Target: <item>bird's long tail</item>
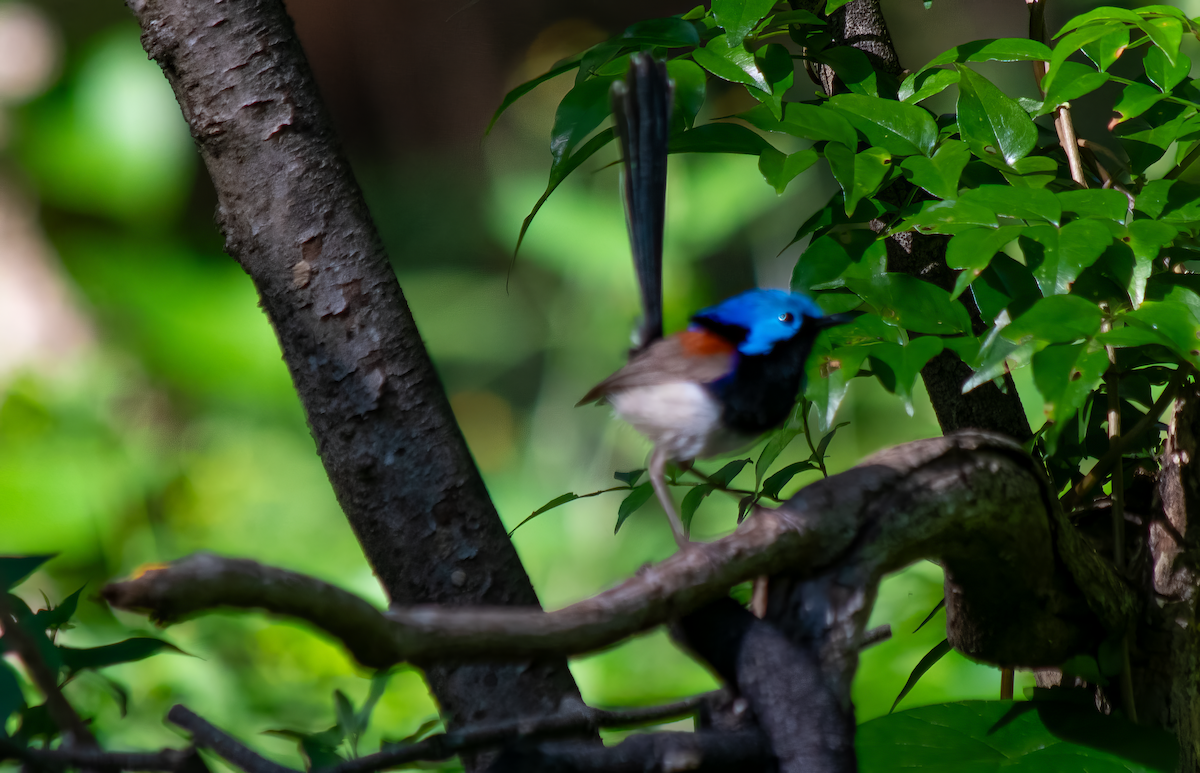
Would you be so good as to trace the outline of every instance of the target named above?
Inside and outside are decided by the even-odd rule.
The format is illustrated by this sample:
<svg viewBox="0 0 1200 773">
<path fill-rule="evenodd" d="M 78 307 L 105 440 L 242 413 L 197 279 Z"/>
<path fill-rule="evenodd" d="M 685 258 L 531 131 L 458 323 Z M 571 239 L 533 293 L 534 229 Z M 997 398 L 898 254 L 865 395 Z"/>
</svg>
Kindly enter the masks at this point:
<svg viewBox="0 0 1200 773">
<path fill-rule="evenodd" d="M 654 60 L 649 54 L 634 54 L 626 80 L 614 83 L 612 90 L 613 107 L 624 160 L 624 197 L 626 217 L 635 269 L 642 297 L 643 317 L 634 337 L 633 354 L 663 336 L 662 263 L 667 160 L 674 85 L 668 76 L 665 63 Z"/>
</svg>

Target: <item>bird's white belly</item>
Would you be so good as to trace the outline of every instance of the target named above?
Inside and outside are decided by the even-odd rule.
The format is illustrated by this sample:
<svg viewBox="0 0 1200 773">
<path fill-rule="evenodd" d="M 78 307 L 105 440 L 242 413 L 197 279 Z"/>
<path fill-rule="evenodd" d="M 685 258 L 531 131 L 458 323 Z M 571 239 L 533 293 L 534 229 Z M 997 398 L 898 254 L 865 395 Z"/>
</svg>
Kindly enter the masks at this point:
<svg viewBox="0 0 1200 773">
<path fill-rule="evenodd" d="M 701 385 L 689 382 L 678 382 L 664 384 L 641 386 L 614 391 L 606 397 L 617 416 L 630 424 L 658 447 L 665 449 L 672 460 L 681 460 L 709 457 L 733 451 L 750 443 L 754 438 L 725 429 L 721 423 L 722 408 L 718 400 Z"/>
</svg>

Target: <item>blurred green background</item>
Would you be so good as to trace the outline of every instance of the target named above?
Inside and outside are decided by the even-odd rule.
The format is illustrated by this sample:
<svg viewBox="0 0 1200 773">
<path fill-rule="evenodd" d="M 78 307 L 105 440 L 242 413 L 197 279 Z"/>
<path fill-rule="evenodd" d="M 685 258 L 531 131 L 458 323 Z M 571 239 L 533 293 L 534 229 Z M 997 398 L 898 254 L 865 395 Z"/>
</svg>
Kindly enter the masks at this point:
<svg viewBox="0 0 1200 773">
<path fill-rule="evenodd" d="M 315 574 L 383 605 L 385 600 L 333 498 L 274 339 L 248 278 L 224 253 L 211 219 L 215 198 L 168 86 L 140 48 L 137 27 L 117 0 L 0 1 L 0 553 L 57 552 L 58 556 L 18 590 L 35 609 L 86 585 L 79 626 L 63 635 L 73 645 L 105 643 L 151 628 L 143 617 L 113 613 L 93 599 L 103 582 L 203 549 Z M 516 230 L 545 185 L 550 120 L 571 78 L 549 82 L 517 104 L 484 140 L 486 122 L 507 89 L 640 18 L 686 11 L 690 2 L 534 2 L 426 4 L 410 0 L 293 0 L 288 5 L 392 256 L 397 274 L 497 506 L 509 528 L 557 494 L 609 488 L 614 471 L 641 467 L 648 447 L 601 409 L 572 407 L 584 391 L 620 365 L 638 309 L 611 153 L 575 175 L 549 200 L 513 262 Z M 67 690 L 113 748 L 149 747 L 178 740 L 160 719 L 178 701 L 288 764 L 299 765 L 293 742 L 259 733 L 272 727 L 316 731 L 334 724 L 333 689 L 361 704 L 369 682 L 335 645 L 303 628 L 253 615 L 211 615 L 159 633 L 186 651 L 79 677 Z M 670 174 L 665 277 L 668 329 L 679 329 L 691 310 L 753 285 L 785 286 L 803 243 L 782 251 L 799 225 L 835 188 L 823 170 L 811 169 L 777 197 L 748 157 L 674 156 Z M 517 532 L 515 543 L 545 607 L 557 608 L 587 596 L 674 550 L 664 518 L 649 504 L 613 536 L 619 493 L 578 501 L 542 516 Z M 944 636 L 944 614 L 912 633 L 941 597 L 940 569 L 926 562 L 886 582 L 871 624 L 891 624 L 894 638 L 865 652 L 854 692 L 861 721 L 886 712 L 916 662 Z M 711 689 L 713 678 L 656 632 L 571 664 L 586 700 L 603 705 L 650 703 Z M 927 13 L 917 1 L 883 3 L 899 50 L 909 68 L 966 39 L 1025 35 L 1025 3 L 938 0 Z M 878 448 L 939 433 L 926 397 L 918 395 L 914 417 L 873 381 L 857 380 L 837 419 L 848 422 L 829 448 L 834 472 Z M 437 712 L 418 672 L 394 675 L 362 748 L 408 735 Z M 999 672 L 951 654 L 930 672 L 902 705 L 998 696 Z M 694 531 L 704 539 L 733 529 L 736 503 L 712 497 L 701 508 Z M 987 71 L 1014 94 L 1033 95 L 1029 68 L 998 66 Z M 726 115 L 744 107 L 734 92 L 712 88 L 706 115 Z M 1096 3 L 1052 4 L 1051 28 Z M 1041 405 L 1018 373 L 1033 425 L 1041 424 Z M 121 689 L 129 692 L 128 716 L 120 715 Z"/>
</svg>

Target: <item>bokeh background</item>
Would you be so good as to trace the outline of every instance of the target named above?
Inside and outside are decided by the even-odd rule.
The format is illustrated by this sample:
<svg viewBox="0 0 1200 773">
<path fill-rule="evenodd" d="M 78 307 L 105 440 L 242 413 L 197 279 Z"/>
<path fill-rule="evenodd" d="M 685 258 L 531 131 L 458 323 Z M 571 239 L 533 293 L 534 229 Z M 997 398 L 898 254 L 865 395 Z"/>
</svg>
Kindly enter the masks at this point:
<svg viewBox="0 0 1200 773">
<path fill-rule="evenodd" d="M 17 591 L 36 609 L 86 585 L 77 628 L 61 635 L 73 645 L 104 644 L 141 631 L 163 636 L 186 651 L 79 677 L 67 689 L 110 746 L 147 747 L 178 740 L 160 718 L 179 701 L 285 763 L 299 765 L 294 743 L 258 733 L 269 729 L 320 730 L 334 724 L 333 690 L 362 703 L 369 679 L 337 646 L 301 627 L 255 615 L 212 615 L 156 633 L 142 617 L 113 613 L 94 599 L 103 582 L 200 550 L 243 556 L 315 575 L 386 604 L 327 483 L 274 338 L 245 273 L 224 253 L 212 219 L 215 197 L 169 88 L 140 47 L 137 27 L 118 0 L 0 0 L 0 554 L 51 552 L 58 556 Z M 553 109 L 572 84 L 570 75 L 547 83 L 519 102 L 484 136 L 489 118 L 508 89 L 640 18 L 686 12 L 692 2 L 461 0 L 447 4 L 400 0 L 289 0 L 288 5 L 411 306 L 497 507 L 509 528 L 559 494 L 608 488 L 614 471 L 641 468 L 647 445 L 599 408 L 574 409 L 578 396 L 621 363 L 638 310 L 611 152 L 578 172 L 550 198 L 514 261 L 513 248 L 520 223 L 545 186 Z M 669 329 L 683 326 L 689 311 L 755 284 L 784 287 L 803 243 L 784 249 L 798 225 L 836 190 L 827 173 L 814 167 L 779 197 L 761 178 L 751 157 L 674 156 L 670 171 L 665 285 Z M 515 543 L 545 607 L 557 608 L 589 595 L 674 550 L 664 519 L 651 503 L 613 536 L 619 494 L 605 494 L 550 511 L 517 531 Z M 894 638 L 865 652 L 854 692 L 861 720 L 886 712 L 915 664 L 944 636 L 944 615 L 912 632 L 941 597 L 940 569 L 926 562 L 886 582 L 872 624 L 890 623 Z M 571 664 L 586 700 L 601 705 L 649 704 L 712 688 L 713 678 L 656 632 Z M 937 0 L 928 12 L 915 0 L 884 0 L 885 11 L 904 64 L 914 69 L 945 48 L 975 38 L 1025 35 L 1023 0 Z M 838 414 L 844 426 L 829 448 L 831 471 L 842 470 L 877 448 L 939 433 L 923 392 L 912 416 L 876 383 L 859 379 Z M 361 749 L 408 735 L 437 713 L 418 672 L 394 674 Z M 998 696 L 999 672 L 952 654 L 933 668 L 902 705 Z M 733 529 L 737 503 L 713 496 L 700 509 L 695 532 L 710 539 Z M 1032 73 L 1023 65 L 986 68 L 1011 94 L 1034 96 Z M 705 114 L 719 117 L 749 106 L 736 92 L 712 85 Z M 1050 28 L 1098 3 L 1051 3 Z M 1042 408 L 1023 374 L 1016 375 L 1035 428 Z M 807 456 L 800 440 L 779 464 Z M 1200 14 L 1200 0 L 1183 0 L 1188 15 Z M 1104 111 L 1077 119 L 1101 127 Z M 795 97 L 813 91 L 801 75 Z"/>
</svg>

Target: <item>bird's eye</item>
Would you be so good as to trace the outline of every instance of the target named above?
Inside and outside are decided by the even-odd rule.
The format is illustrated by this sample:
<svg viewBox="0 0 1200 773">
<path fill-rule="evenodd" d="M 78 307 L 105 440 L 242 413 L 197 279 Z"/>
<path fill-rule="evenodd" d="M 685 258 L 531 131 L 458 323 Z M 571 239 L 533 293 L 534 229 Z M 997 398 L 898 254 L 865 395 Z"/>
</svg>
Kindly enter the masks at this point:
<svg viewBox="0 0 1200 773">
<path fill-rule="evenodd" d="M 794 321 L 794 315 L 790 312 L 787 312 L 780 314 L 778 318 L 780 322 L 787 324 Z"/>
</svg>

